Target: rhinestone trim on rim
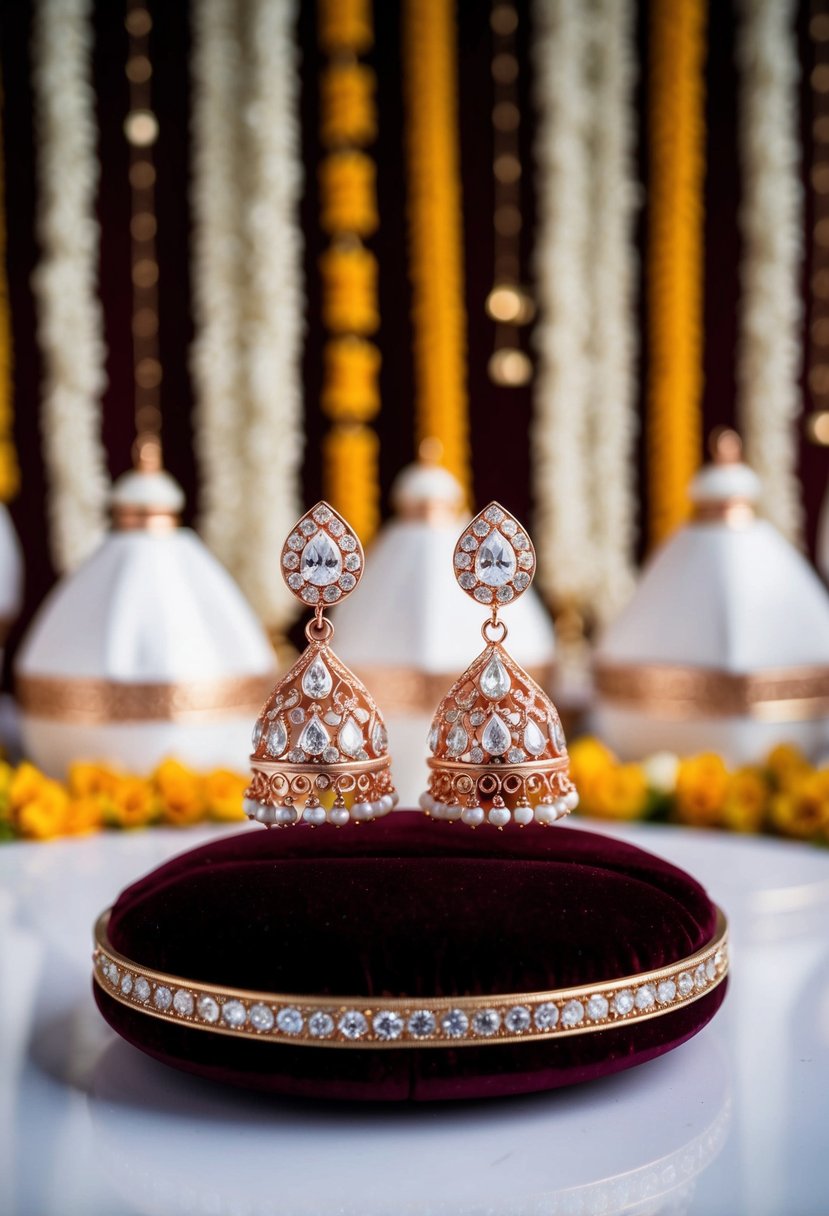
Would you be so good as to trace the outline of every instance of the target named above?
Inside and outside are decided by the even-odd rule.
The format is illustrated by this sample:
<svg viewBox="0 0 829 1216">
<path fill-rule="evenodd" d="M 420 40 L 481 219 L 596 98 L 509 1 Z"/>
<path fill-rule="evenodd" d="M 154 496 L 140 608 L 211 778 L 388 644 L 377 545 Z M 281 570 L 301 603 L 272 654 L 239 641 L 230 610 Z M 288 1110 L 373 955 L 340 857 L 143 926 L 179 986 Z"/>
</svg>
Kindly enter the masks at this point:
<svg viewBox="0 0 829 1216">
<path fill-rule="evenodd" d="M 673 964 L 640 974 L 554 991 L 454 997 L 368 1000 L 360 997 L 324 998 L 245 991 L 198 983 L 141 967 L 112 949 L 108 937 L 109 910 L 102 915 L 96 925 L 92 972 L 97 985 L 116 1001 L 151 1016 L 205 1030 L 298 1045 L 374 1048 L 452 1047 L 525 1041 L 595 1032 L 664 1015 L 697 1000 L 718 986 L 728 974 L 727 922 L 719 909 L 714 937 L 703 948 Z M 169 992 L 184 993 L 192 999 L 166 1001 Z M 691 987 L 679 977 L 693 975 Z"/>
</svg>

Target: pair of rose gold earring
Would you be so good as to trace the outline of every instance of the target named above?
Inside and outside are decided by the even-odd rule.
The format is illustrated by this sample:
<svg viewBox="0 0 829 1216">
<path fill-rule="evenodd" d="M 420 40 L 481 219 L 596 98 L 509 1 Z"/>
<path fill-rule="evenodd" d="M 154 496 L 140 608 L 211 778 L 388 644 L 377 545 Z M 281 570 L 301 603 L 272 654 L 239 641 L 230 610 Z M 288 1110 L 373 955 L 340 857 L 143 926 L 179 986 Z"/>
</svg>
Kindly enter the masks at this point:
<svg viewBox="0 0 829 1216">
<path fill-rule="evenodd" d="M 363 549 L 353 529 L 328 503 L 320 502 L 300 519 L 282 547 L 281 568 L 288 588 L 315 613 L 306 626 L 307 648 L 269 696 L 253 731 L 252 780 L 244 796 L 247 817 L 269 826 L 344 824 L 376 819 L 391 812 L 399 800 L 392 781 L 386 726 L 369 691 L 329 647 L 335 629 L 323 613 L 355 590 L 364 569 Z M 501 829 L 510 823 L 551 825 L 574 809 L 579 799 L 570 779 L 565 739 L 558 713 L 549 698 L 503 647 L 508 630 L 498 612 L 530 588 L 536 565 L 534 548 L 524 528 L 495 501 L 476 516 L 459 536 L 452 560 L 458 586 L 490 613 L 481 627 L 486 647 L 440 702 L 429 735 L 429 784 L 419 803 L 425 813 L 436 820 L 461 821 L 474 828 L 485 823 Z"/>
</svg>

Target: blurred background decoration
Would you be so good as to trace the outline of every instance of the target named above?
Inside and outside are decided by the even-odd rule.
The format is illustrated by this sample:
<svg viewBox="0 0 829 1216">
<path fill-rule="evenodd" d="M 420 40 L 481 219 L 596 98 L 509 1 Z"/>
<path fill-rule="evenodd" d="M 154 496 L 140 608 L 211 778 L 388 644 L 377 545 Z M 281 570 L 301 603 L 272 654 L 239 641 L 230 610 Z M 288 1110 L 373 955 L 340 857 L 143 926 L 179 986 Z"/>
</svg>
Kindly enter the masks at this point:
<svg viewBox="0 0 829 1216">
<path fill-rule="evenodd" d="M 676 756 L 716 755 L 706 778 L 719 807 L 733 804 L 723 772 L 762 771 L 763 807 L 783 789 L 775 747 L 799 747 L 786 771 L 824 829 L 829 599 L 810 563 L 829 575 L 829 0 L 398 0 L 198 0 L 172 5 L 152 0 L 7 0 L 0 9 L 2 99 L 0 224 L 0 624 L 7 633 L 6 674 L 19 673 L 26 750 L 72 802 L 72 762 L 132 768 L 146 793 L 166 756 L 200 769 L 245 770 L 242 720 L 258 706 L 216 707 L 216 682 L 267 679 L 296 643 L 295 615 L 277 567 L 279 541 L 306 504 L 327 496 L 369 543 L 366 585 L 337 621 L 341 653 L 383 695 L 404 796 L 419 785 L 429 694 L 467 664 L 441 557 L 460 517 L 496 498 L 532 530 L 542 592 L 510 630 L 516 654 L 554 693 L 569 728 L 599 733 L 592 754 L 629 814 L 661 814 L 684 780 Z M 177 711 L 148 719 L 80 709 L 59 747 L 55 680 L 94 683 L 98 705 L 133 704 L 139 686 L 163 688 L 165 705 L 188 705 L 213 743 L 195 746 Z M 653 692 L 685 688 L 727 689 L 680 721 Z M 722 448 L 705 469 L 704 438 L 716 427 L 736 428 L 745 444 L 745 464 Z M 788 831 L 783 813 L 716 813 L 710 821 Z M 634 705 L 622 685 L 632 672 L 650 702 Z M 166 512 L 198 530 L 143 526 Z M 15 707 L 7 704 L 5 734 L 13 746 Z"/>
</svg>

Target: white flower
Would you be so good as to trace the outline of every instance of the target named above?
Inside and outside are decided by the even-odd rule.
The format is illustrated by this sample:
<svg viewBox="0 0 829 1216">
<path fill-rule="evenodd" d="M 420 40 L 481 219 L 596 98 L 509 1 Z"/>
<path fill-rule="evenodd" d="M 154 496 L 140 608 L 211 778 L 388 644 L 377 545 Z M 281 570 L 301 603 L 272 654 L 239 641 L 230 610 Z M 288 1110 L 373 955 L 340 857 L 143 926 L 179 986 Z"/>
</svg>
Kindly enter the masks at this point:
<svg viewBox="0 0 829 1216">
<path fill-rule="evenodd" d="M 649 787 L 658 793 L 668 795 L 674 792 L 676 785 L 677 774 L 679 766 L 679 759 L 675 754 L 665 751 L 653 754 L 643 762 L 643 768 Z"/>
</svg>

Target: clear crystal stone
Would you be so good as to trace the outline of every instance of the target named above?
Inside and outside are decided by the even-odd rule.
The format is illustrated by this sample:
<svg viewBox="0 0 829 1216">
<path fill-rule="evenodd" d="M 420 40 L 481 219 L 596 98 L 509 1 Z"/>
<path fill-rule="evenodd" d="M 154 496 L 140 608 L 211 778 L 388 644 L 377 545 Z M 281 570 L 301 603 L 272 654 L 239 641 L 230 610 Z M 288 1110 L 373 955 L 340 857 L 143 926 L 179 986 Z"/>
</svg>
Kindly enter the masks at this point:
<svg viewBox="0 0 829 1216">
<path fill-rule="evenodd" d="M 486 716 L 485 712 L 481 710 L 474 710 L 470 715 L 470 721 L 473 726 L 481 725 L 485 720 Z"/>
<path fill-rule="evenodd" d="M 472 763 L 479 764 L 483 762 L 484 757 L 484 753 L 482 749 L 478 747 L 473 747 L 470 752 L 470 759 Z"/>
<path fill-rule="evenodd" d="M 489 1037 L 497 1033 L 501 1023 L 501 1016 L 499 1012 L 493 1009 L 484 1009 L 476 1012 L 473 1017 L 472 1022 L 473 1029 L 476 1034 L 485 1037 Z"/>
<path fill-rule="evenodd" d="M 466 749 L 468 742 L 468 736 L 466 731 L 460 723 L 456 723 L 448 733 L 446 740 L 447 751 L 452 755 L 461 755 Z"/>
<path fill-rule="evenodd" d="M 547 1030 L 552 1028 L 557 1024 L 559 1017 L 559 1012 L 557 1006 L 551 1002 L 545 1002 L 536 1008 L 534 1016 L 535 1025 L 540 1030 Z"/>
<path fill-rule="evenodd" d="M 517 525 L 515 521 L 509 518 L 503 520 L 500 526 L 502 532 L 506 535 L 511 537 L 517 532 Z"/>
<path fill-rule="evenodd" d="M 173 1004 L 175 1011 L 181 1015 L 188 1016 L 192 1015 L 194 1008 L 194 1001 L 192 993 L 183 989 L 179 989 L 174 993 Z"/>
<path fill-rule="evenodd" d="M 323 596 L 324 600 L 329 603 L 332 603 L 338 600 L 342 594 L 339 587 L 335 586 L 329 586 L 324 589 Z"/>
<path fill-rule="evenodd" d="M 298 725 L 303 723 L 306 717 L 305 710 L 301 708 L 293 708 L 289 714 L 289 718 L 292 723 Z"/>
<path fill-rule="evenodd" d="M 481 735 L 481 744 L 484 750 L 492 756 L 499 756 L 504 754 L 511 745 L 511 735 L 505 724 L 497 714 L 493 714 L 490 718 Z"/>
<path fill-rule="evenodd" d="M 302 679 L 302 690 L 309 697 L 313 699 L 322 699 L 330 694 L 333 683 L 330 672 L 318 654 L 305 670 Z"/>
<path fill-rule="evenodd" d="M 579 1000 L 570 1000 L 564 1006 L 561 1015 L 561 1020 L 563 1025 L 572 1026 L 580 1024 L 584 1017 L 584 1006 Z"/>
<path fill-rule="evenodd" d="M 347 554 L 344 560 L 344 564 L 346 571 L 355 572 L 360 569 L 361 564 L 360 555 L 355 552 Z"/>
<path fill-rule="evenodd" d="M 267 738 L 267 749 L 270 754 L 274 756 L 281 756 L 287 745 L 287 734 L 281 720 L 277 720 L 269 730 Z"/>
<path fill-rule="evenodd" d="M 588 1000 L 585 1007 L 587 1018 L 593 1021 L 598 1021 L 608 1016 L 609 1006 L 607 999 L 600 994 L 594 994 Z"/>
<path fill-rule="evenodd" d="M 325 532 L 317 530 L 303 549 L 301 560 L 301 570 L 307 581 L 317 587 L 324 587 L 336 582 L 342 571 L 342 559 L 339 549 Z"/>
<path fill-rule="evenodd" d="M 493 505 L 488 507 L 484 513 L 485 519 L 494 524 L 499 524 L 504 517 L 504 512 L 498 507 Z"/>
<path fill-rule="evenodd" d="M 294 591 L 301 589 L 304 583 L 303 577 L 298 573 L 292 573 L 287 580 L 288 586 Z"/>
<path fill-rule="evenodd" d="M 512 542 L 516 550 L 521 550 L 528 547 L 528 539 L 523 533 L 517 532 L 514 536 Z"/>
<path fill-rule="evenodd" d="M 520 748 L 514 747 L 509 750 L 507 757 L 508 762 L 512 764 L 521 764 L 526 758 L 524 751 Z"/>
<path fill-rule="evenodd" d="M 475 573 L 480 581 L 491 587 L 500 587 L 509 582 L 516 570 L 516 556 L 511 544 L 502 536 L 497 531 L 493 531 L 481 545 L 476 556 Z"/>
<path fill-rule="evenodd" d="M 134 998 L 142 1002 L 146 1002 L 149 998 L 151 994 L 151 984 L 143 977 L 138 977 L 135 981 L 133 991 Z"/>
<path fill-rule="evenodd" d="M 463 551 L 460 551 L 455 554 L 454 562 L 455 567 L 460 570 L 468 570 L 471 566 L 471 558 L 469 554 Z"/>
<path fill-rule="evenodd" d="M 388 734 L 385 726 L 382 721 L 376 722 L 372 732 L 372 747 L 376 755 L 384 755 L 388 748 Z"/>
<path fill-rule="evenodd" d="M 160 1010 L 166 1010 L 170 1008 L 173 998 L 171 990 L 165 986 L 158 986 L 155 991 L 153 997 L 153 1004 Z"/>
<path fill-rule="evenodd" d="M 315 604 L 319 601 L 319 591 L 317 587 L 308 584 L 303 587 L 301 593 L 301 597 L 306 603 Z"/>
<path fill-rule="evenodd" d="M 530 1027 L 531 1021 L 531 1017 L 529 1009 L 525 1006 L 519 1005 L 511 1008 L 507 1013 L 504 1020 L 506 1029 L 511 1033 L 522 1033 Z"/>
<path fill-rule="evenodd" d="M 459 576 L 458 581 L 459 585 L 465 590 L 470 590 L 476 586 L 477 581 L 473 573 L 464 573 Z"/>
<path fill-rule="evenodd" d="M 325 763 L 329 764 L 338 762 L 340 758 L 340 754 L 337 748 L 332 746 L 325 748 L 322 754 L 322 759 Z"/>
<path fill-rule="evenodd" d="M 355 538 L 349 534 L 344 534 L 339 542 L 341 549 L 346 552 L 350 552 L 355 551 L 357 546 Z"/>
<path fill-rule="evenodd" d="M 697 989 L 703 989 L 707 983 L 707 977 L 704 963 L 700 964 L 696 969 L 694 973 L 694 984 Z"/>
<path fill-rule="evenodd" d="M 709 981 L 713 981 L 717 975 L 717 969 L 713 956 L 706 961 L 705 966 L 706 976 Z"/>
<path fill-rule="evenodd" d="M 562 726 L 559 719 L 554 717 L 549 720 L 549 731 L 551 739 L 557 752 L 562 754 L 566 749 L 566 742 Z"/>
<path fill-rule="evenodd" d="M 490 531 L 490 526 L 484 519 L 477 519 L 472 526 L 473 533 L 478 537 L 485 537 Z"/>
<path fill-rule="evenodd" d="M 340 750 L 349 756 L 354 757 L 364 748 L 364 740 L 362 732 L 353 717 L 348 716 L 339 731 L 337 740 Z"/>
<path fill-rule="evenodd" d="M 428 1010 L 417 1010 L 410 1016 L 407 1026 L 408 1032 L 415 1038 L 423 1038 L 431 1036 L 436 1031 L 436 1019 L 434 1014 Z"/>
<path fill-rule="evenodd" d="M 625 1015 L 631 1012 L 634 1007 L 634 998 L 631 990 L 626 989 L 617 993 L 614 997 L 612 1003 L 613 1010 L 620 1015 Z"/>
<path fill-rule="evenodd" d="M 338 1025 L 339 1030 L 346 1038 L 354 1040 L 360 1038 L 367 1032 L 368 1026 L 366 1018 L 360 1011 L 354 1010 L 348 1010 L 339 1018 Z"/>
<path fill-rule="evenodd" d="M 687 996 L 692 992 L 694 985 L 693 978 L 689 972 L 684 972 L 679 975 L 677 983 L 679 993 L 683 996 Z"/>
<path fill-rule="evenodd" d="M 331 512 L 327 508 L 320 506 L 313 511 L 313 517 L 316 522 L 321 525 L 325 525 L 331 518 Z"/>
<path fill-rule="evenodd" d="M 225 1003 L 222 1008 L 222 1020 L 229 1026 L 233 1028 L 238 1028 L 244 1025 L 247 1018 L 247 1012 L 242 1002 L 236 1000 L 232 1000 Z"/>
<path fill-rule="evenodd" d="M 675 982 L 671 979 L 662 981 L 658 984 L 656 992 L 657 1000 L 660 1004 L 665 1004 L 669 1003 L 675 999 L 677 990 Z"/>
<path fill-rule="evenodd" d="M 292 551 L 287 551 L 284 555 L 282 565 L 289 570 L 296 570 L 299 564 L 299 558 L 296 552 Z"/>
<path fill-rule="evenodd" d="M 261 740 L 264 730 L 264 723 L 261 719 L 257 719 L 252 732 L 251 741 L 252 749 L 255 753 Z"/>
<path fill-rule="evenodd" d="M 546 739 L 537 724 L 529 718 L 526 723 L 523 735 L 523 741 L 525 749 L 533 756 L 537 756 L 544 752 L 546 745 Z"/>
<path fill-rule="evenodd" d="M 351 591 L 356 584 L 356 579 L 354 575 L 349 573 L 344 573 L 339 580 L 339 584 L 343 591 Z"/>
<path fill-rule="evenodd" d="M 128 996 L 132 992 L 133 984 L 133 978 L 128 974 L 126 974 L 121 978 L 120 989 L 123 994 Z"/>
<path fill-rule="evenodd" d="M 382 1011 L 375 1016 L 372 1023 L 374 1031 L 378 1038 L 385 1040 L 393 1040 L 401 1037 L 404 1027 L 404 1020 L 402 1016 L 392 1011 Z"/>
<path fill-rule="evenodd" d="M 197 1005 L 198 1014 L 204 1021 L 212 1024 L 218 1020 L 219 1014 L 219 1007 L 217 1002 L 212 996 L 204 995 L 199 998 Z"/>
<path fill-rule="evenodd" d="M 274 1024 L 274 1016 L 272 1010 L 266 1005 L 259 1003 L 252 1005 L 250 1011 L 250 1023 L 257 1031 L 267 1031 L 271 1030 Z"/>
<path fill-rule="evenodd" d="M 294 532 L 288 539 L 287 544 L 292 550 L 299 550 L 303 548 L 305 542 L 298 532 Z"/>
<path fill-rule="evenodd" d="M 430 751 L 434 753 L 437 748 L 439 740 L 439 728 L 437 725 L 433 725 L 430 730 L 428 738 L 428 746 Z"/>
<path fill-rule="evenodd" d="M 511 680 L 507 670 L 497 654 L 493 654 L 478 680 L 478 685 L 484 696 L 491 700 L 496 701 L 502 699 L 509 691 L 511 687 Z"/>
<path fill-rule="evenodd" d="M 527 551 L 519 553 L 518 563 L 521 568 L 526 570 L 531 568 L 533 564 L 533 557 L 531 553 Z"/>
<path fill-rule="evenodd" d="M 315 533 L 317 530 L 313 521 L 309 519 L 305 519 L 300 522 L 299 527 L 300 532 L 304 534 L 307 537 Z"/>
<path fill-rule="evenodd" d="M 336 518 L 332 518 L 328 525 L 328 530 L 332 536 L 339 537 L 343 535 L 345 528 L 342 522 Z"/>
<path fill-rule="evenodd" d="M 530 577 L 526 572 L 520 571 L 514 575 L 512 581 L 513 585 L 517 591 L 523 591 L 530 585 Z"/>
<path fill-rule="evenodd" d="M 492 603 L 493 593 L 491 589 L 481 585 L 477 585 L 474 591 L 474 597 L 478 602 L 486 604 Z"/>
<path fill-rule="evenodd" d="M 289 1035 L 298 1035 L 302 1029 L 304 1023 L 304 1019 L 299 1009 L 295 1007 L 287 1007 L 279 1010 L 276 1017 L 276 1024 L 280 1032 Z"/>
<path fill-rule="evenodd" d="M 464 551 L 471 552 L 475 550 L 478 546 L 478 541 L 472 534 L 468 533 L 460 540 L 460 546 Z"/>
<path fill-rule="evenodd" d="M 445 1013 L 441 1019 L 441 1027 L 444 1034 L 451 1038 L 459 1038 L 464 1036 L 468 1029 L 469 1022 L 466 1014 L 460 1009 L 451 1009 Z"/>
<path fill-rule="evenodd" d="M 332 1035 L 335 1027 L 334 1020 L 329 1014 L 322 1011 L 317 1011 L 308 1019 L 308 1031 L 311 1037 L 318 1038 L 327 1038 Z"/>
<path fill-rule="evenodd" d="M 287 760 L 292 763 L 304 763 L 307 759 L 306 753 L 299 748 L 293 748 L 288 754 Z"/>
<path fill-rule="evenodd" d="M 313 756 L 319 756 L 331 742 L 329 734 L 317 716 L 312 716 L 305 726 L 297 742 L 300 749 Z"/>
<path fill-rule="evenodd" d="M 656 994 L 654 986 L 646 983 L 637 989 L 635 995 L 635 1004 L 637 1009 L 643 1011 L 649 1009 L 654 1005 L 656 998 Z"/>
<path fill-rule="evenodd" d="M 511 601 L 514 596 L 513 589 L 509 586 L 503 586 L 498 588 L 497 593 L 497 600 L 501 603 L 507 603 Z"/>
</svg>

